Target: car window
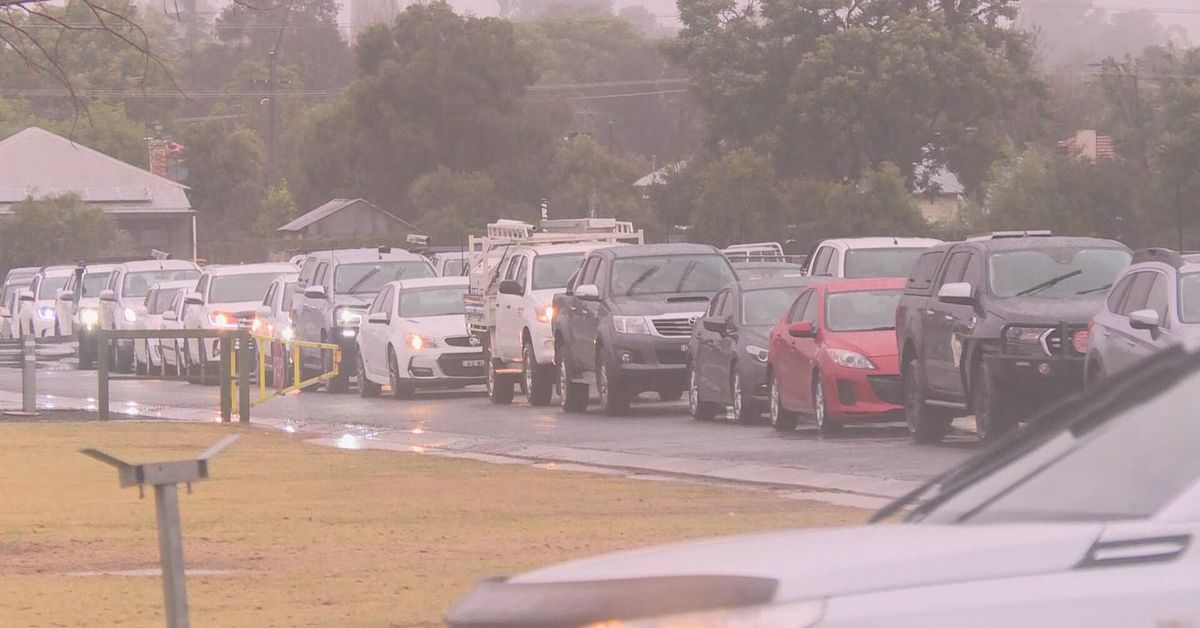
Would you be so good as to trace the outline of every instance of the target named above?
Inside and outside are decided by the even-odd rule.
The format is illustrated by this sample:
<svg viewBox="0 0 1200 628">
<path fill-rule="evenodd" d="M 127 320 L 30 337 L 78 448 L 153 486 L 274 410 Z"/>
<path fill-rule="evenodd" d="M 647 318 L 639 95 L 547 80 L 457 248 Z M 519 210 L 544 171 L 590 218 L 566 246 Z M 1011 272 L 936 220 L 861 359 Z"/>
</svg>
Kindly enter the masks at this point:
<svg viewBox="0 0 1200 628">
<path fill-rule="evenodd" d="M 408 318 L 435 316 L 460 315 L 464 313 L 464 297 L 468 289 L 462 286 L 434 287 L 403 291 L 400 295 L 397 310 L 400 316 Z"/>
<path fill-rule="evenodd" d="M 582 253 L 566 254 L 540 255 L 534 258 L 532 266 L 532 289 L 536 290 L 564 288 L 569 280 L 578 268 L 582 259 Z"/>
<path fill-rule="evenodd" d="M 721 316 L 722 311 L 722 305 L 728 294 L 728 291 L 721 291 L 713 299 L 708 310 L 708 316 L 713 318 Z"/>
<path fill-rule="evenodd" d="M 845 252 L 845 269 L 843 275 L 848 278 L 899 277 L 907 276 L 916 261 L 926 249 L 922 247 L 889 247 L 885 248 L 859 249 L 850 249 Z"/>
<path fill-rule="evenodd" d="M 315 271 L 312 281 L 313 285 L 325 285 L 324 281 L 328 270 L 329 265 L 328 262 L 320 262 Z"/>
<path fill-rule="evenodd" d="M 952 254 L 949 259 L 942 277 L 941 285 L 962 282 L 966 272 L 967 266 L 971 256 L 969 251 L 959 251 Z"/>
<path fill-rule="evenodd" d="M 774 325 L 787 310 L 802 287 L 781 287 L 775 288 L 743 291 L 742 296 L 742 317 L 743 325 L 750 327 L 760 326 L 765 327 Z"/>
<path fill-rule="evenodd" d="M 801 320 L 813 323 L 815 327 L 817 322 L 818 308 L 819 303 L 821 300 L 820 296 L 814 291 L 812 296 L 806 304 Z"/>
<path fill-rule="evenodd" d="M 1133 312 L 1140 310 L 1145 309 L 1149 294 L 1155 278 L 1155 274 L 1151 272 L 1139 272 L 1133 274 L 1134 281 L 1124 302 L 1121 309 L 1120 314 L 1127 317 Z"/>
<path fill-rule="evenodd" d="M 812 298 L 813 290 L 807 290 L 799 296 L 793 304 L 788 316 L 788 320 L 789 324 L 800 321 L 809 301 Z"/>
<path fill-rule="evenodd" d="M 946 251 L 928 251 L 920 256 L 911 271 L 906 286 L 911 292 L 928 294 L 931 290 L 938 267 L 945 256 Z"/>
<path fill-rule="evenodd" d="M 823 245 L 817 252 L 810 270 L 810 274 L 814 276 L 821 276 L 829 274 L 830 259 L 832 255 L 832 248 Z"/>
<path fill-rule="evenodd" d="M 1200 273 L 1189 273 L 1181 276 L 1179 282 L 1180 320 L 1187 323 L 1200 323 Z"/>
<path fill-rule="evenodd" d="M 273 305 L 274 297 L 278 287 L 278 283 L 272 283 L 268 288 L 262 302 L 262 305 L 269 306 Z"/>
<path fill-rule="evenodd" d="M 85 273 L 82 279 L 82 292 L 77 296 L 84 297 L 98 297 L 100 293 L 108 282 L 112 274 L 111 272 L 98 272 L 96 273 Z"/>
<path fill-rule="evenodd" d="M 611 286 L 614 294 L 624 296 L 644 294 L 667 294 L 693 292 L 715 292 L 736 279 L 730 264 L 724 256 L 719 254 L 685 254 L 681 255 L 654 255 L 618 258 L 613 263 L 611 275 Z"/>
<path fill-rule="evenodd" d="M 211 287 L 208 301 L 214 303 L 226 303 L 260 301 L 267 288 L 278 274 L 273 272 L 261 273 L 216 276 L 211 281 Z"/>
<path fill-rule="evenodd" d="M 180 305 L 183 298 L 184 291 L 180 290 L 175 290 L 172 298 L 168 307 L 168 311 L 174 311 L 178 313 L 180 309 Z"/>
<path fill-rule="evenodd" d="M 518 257 L 517 262 L 516 272 L 513 280 L 525 287 L 526 284 L 528 263 L 528 257 L 522 255 Z"/>
<path fill-rule="evenodd" d="M 1116 314 L 1120 313 L 1122 304 L 1134 281 L 1136 273 L 1127 275 L 1119 281 L 1111 291 L 1106 300 L 1107 309 L 1112 313 Z"/>
<path fill-rule="evenodd" d="M 1155 310 L 1158 314 L 1160 323 L 1166 328 L 1167 324 L 1168 304 L 1169 300 L 1166 277 L 1158 273 L 1153 273 L 1154 277 L 1145 308 Z"/>
<path fill-rule="evenodd" d="M 826 301 L 825 327 L 834 332 L 882 331 L 894 329 L 896 306 L 901 296 L 901 290 L 870 290 L 827 294 Z"/>
<path fill-rule="evenodd" d="M 283 285 L 279 311 L 289 311 L 291 306 L 293 297 L 296 289 L 297 283 L 293 281 Z"/>
<path fill-rule="evenodd" d="M 599 256 L 596 257 L 592 257 L 587 260 L 586 265 L 583 269 L 581 275 L 580 280 L 577 285 L 585 285 L 594 283 L 599 265 Z"/>
<path fill-rule="evenodd" d="M 312 279 L 316 270 L 315 258 L 309 258 L 303 263 L 301 272 L 298 281 L 299 285 L 307 285 Z"/>
<path fill-rule="evenodd" d="M 405 279 L 416 279 L 434 277 L 433 269 L 426 261 L 420 260 L 405 261 L 401 260 L 378 261 L 346 264 L 338 264 L 333 274 L 334 291 L 338 294 L 357 294 L 364 295 L 377 293 L 389 282 Z"/>
<path fill-rule="evenodd" d="M 1072 298 L 1106 289 L 1129 264 L 1131 256 L 1127 250 L 1115 248 L 1095 248 L 1066 246 L 998 252 L 991 254 L 987 261 L 990 293 L 1001 298 L 1020 296 L 1028 296 L 1045 299 Z"/>
<path fill-rule="evenodd" d="M 58 277 L 47 277 L 43 279 L 40 288 L 39 299 L 50 299 L 57 296 L 57 291 L 63 288 L 68 280 L 69 276 L 60 276 Z"/>
<path fill-rule="evenodd" d="M 195 291 L 203 295 L 206 293 L 207 288 L 210 281 L 210 275 L 204 273 L 200 278 L 197 284 Z"/>
<path fill-rule="evenodd" d="M 384 310 L 384 304 L 390 295 L 390 287 L 376 296 L 368 310 L 368 314 L 372 314 L 380 312 Z"/>
</svg>

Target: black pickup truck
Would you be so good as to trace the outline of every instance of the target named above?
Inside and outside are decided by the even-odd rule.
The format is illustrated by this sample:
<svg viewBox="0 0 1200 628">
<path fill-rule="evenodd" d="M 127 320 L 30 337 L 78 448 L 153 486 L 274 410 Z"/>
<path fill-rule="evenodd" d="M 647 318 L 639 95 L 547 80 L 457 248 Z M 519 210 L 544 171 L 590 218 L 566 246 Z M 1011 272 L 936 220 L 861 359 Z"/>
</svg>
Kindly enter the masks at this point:
<svg viewBox="0 0 1200 628">
<path fill-rule="evenodd" d="M 1053 236 L 1046 232 L 1007 232 L 934 247 L 917 258 L 896 311 L 896 327 L 903 385 L 902 400 L 911 435 L 918 442 L 940 442 L 954 417 L 974 413 L 980 437 L 990 441 L 1002 436 L 1039 408 L 1082 389 L 1089 320 L 1100 309 L 1109 286 L 1131 259 L 1131 250 L 1117 242 L 1103 239 Z"/>
<path fill-rule="evenodd" d="M 555 295 L 553 328 L 556 360 L 562 385 L 562 408 L 568 412 L 583 412 L 587 407 L 591 385 L 595 385 L 604 412 L 611 415 L 625 414 L 633 397 L 645 391 L 656 391 L 663 400 L 678 400 L 687 386 L 687 353 L 694 324 L 707 308 L 712 295 L 736 278 L 729 261 L 714 247 L 695 244 L 658 244 L 603 248 L 590 252 L 569 284 L 565 294 Z"/>
</svg>

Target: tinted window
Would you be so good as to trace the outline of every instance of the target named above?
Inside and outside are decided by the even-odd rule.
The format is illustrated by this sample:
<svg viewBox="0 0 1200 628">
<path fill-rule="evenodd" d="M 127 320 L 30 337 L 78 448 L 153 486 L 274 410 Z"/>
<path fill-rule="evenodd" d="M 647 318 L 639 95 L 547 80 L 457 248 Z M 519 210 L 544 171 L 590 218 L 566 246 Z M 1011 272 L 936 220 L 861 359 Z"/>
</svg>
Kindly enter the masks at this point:
<svg viewBox="0 0 1200 628">
<path fill-rule="evenodd" d="M 594 283 L 599 265 L 599 257 L 593 257 L 587 261 L 587 265 L 583 270 L 582 278 L 578 285 L 590 284 Z"/>
<path fill-rule="evenodd" d="M 312 283 L 315 285 L 325 285 L 325 279 L 329 265 L 327 262 L 322 262 L 317 266 Z"/>
<path fill-rule="evenodd" d="M 770 326 L 775 324 L 788 309 L 803 288 L 799 287 L 785 287 L 769 289 L 755 290 L 743 292 L 742 305 L 742 312 L 743 326 Z"/>
<path fill-rule="evenodd" d="M 168 310 L 173 299 L 178 291 L 175 289 L 163 289 L 156 292 L 154 303 L 150 309 L 150 313 L 155 314 L 160 314 Z"/>
<path fill-rule="evenodd" d="M 39 299 L 50 299 L 55 297 L 58 291 L 64 287 L 70 276 L 62 276 L 60 277 L 46 277 L 42 279 L 37 297 Z"/>
<path fill-rule="evenodd" d="M 1167 319 L 1167 314 L 1169 297 L 1165 277 L 1159 274 L 1155 273 L 1154 280 L 1146 304 L 1146 309 L 1150 309 L 1154 310 L 1158 313 L 1160 322 L 1165 326 Z"/>
<path fill-rule="evenodd" d="M 294 292 L 298 282 L 293 281 L 287 283 L 284 285 L 280 311 L 287 311 L 290 309 Z"/>
<path fill-rule="evenodd" d="M 1200 322 L 1200 273 L 1189 273 L 1181 276 L 1179 284 L 1180 316 L 1182 321 L 1190 323 Z"/>
<path fill-rule="evenodd" d="M 1113 313 L 1119 313 L 1122 302 L 1129 291 L 1135 279 L 1134 275 L 1127 275 L 1112 289 L 1106 300 L 1107 309 Z"/>
<path fill-rule="evenodd" d="M 714 292 L 736 279 L 726 258 L 718 254 L 629 257 L 616 259 L 613 264 L 611 284 L 614 295 L 661 294 L 688 292 Z"/>
<path fill-rule="evenodd" d="M 932 288 L 936 272 L 945 255 L 945 251 L 931 251 L 923 254 L 919 257 L 912 270 L 906 286 L 910 290 L 928 293 Z"/>
<path fill-rule="evenodd" d="M 260 301 L 267 289 L 278 273 L 271 273 L 231 275 L 227 276 L 217 276 L 212 279 L 209 294 L 209 303 L 226 303 L 252 301 Z"/>
<path fill-rule="evenodd" d="M 533 266 L 532 289 L 536 290 L 565 288 L 568 282 L 579 266 L 583 253 L 572 254 L 540 255 L 534 258 Z"/>
<path fill-rule="evenodd" d="M 830 258 L 832 257 L 833 250 L 829 247 L 821 247 L 818 251 L 812 264 L 810 274 L 817 276 L 829 275 Z"/>
<path fill-rule="evenodd" d="M 825 327 L 831 331 L 839 332 L 889 330 L 895 327 L 895 309 L 901 295 L 901 290 L 873 290 L 827 294 L 826 300 Z"/>
<path fill-rule="evenodd" d="M 334 291 L 340 294 L 375 294 L 387 283 L 402 279 L 428 278 L 434 276 L 431 268 L 425 261 L 380 261 L 363 263 L 341 264 L 335 270 Z"/>
<path fill-rule="evenodd" d="M 818 306 L 820 299 L 815 291 L 812 296 L 807 302 L 804 309 L 801 320 L 813 323 L 815 327 L 817 320 Z"/>
<path fill-rule="evenodd" d="M 970 257 L 970 253 L 965 251 L 960 251 L 951 255 L 942 279 L 941 285 L 961 282 L 965 275 L 967 265 Z"/>
<path fill-rule="evenodd" d="M 1123 304 L 1121 309 L 1120 314 L 1127 316 L 1133 312 L 1138 310 L 1145 309 L 1149 294 L 1154 281 L 1155 273 L 1147 272 L 1139 272 L 1130 276 L 1134 279 L 1128 295 Z"/>
<path fill-rule="evenodd" d="M 1117 276 L 1130 262 L 1131 254 L 1123 249 L 1059 247 L 995 253 L 988 258 L 988 278 L 992 293 L 999 297 L 1026 295 L 1042 298 L 1070 298 L 1102 289 L 1113 282 Z"/>
<path fill-rule="evenodd" d="M 467 291 L 467 287 L 455 286 L 409 290 L 403 291 L 400 295 L 398 310 L 399 315 L 403 317 L 416 317 L 454 315 L 460 315 L 464 313 L 464 297 Z"/>
<path fill-rule="evenodd" d="M 788 323 L 794 323 L 800 321 L 803 314 L 807 307 L 809 301 L 812 297 L 814 293 L 811 290 L 802 294 L 793 305 L 789 314 Z"/>
<path fill-rule="evenodd" d="M 900 248 L 863 249 L 851 249 L 846 251 L 844 255 L 844 276 L 848 278 L 893 277 L 904 277 L 908 275 L 916 261 L 926 249 L 922 248 Z"/>
<path fill-rule="evenodd" d="M 98 297 L 100 292 L 103 290 L 110 276 L 111 272 L 104 272 L 102 273 L 87 273 L 83 276 L 82 285 L 83 287 L 81 297 Z"/>
<path fill-rule="evenodd" d="M 163 270 L 132 272 L 125 275 L 122 294 L 126 297 L 144 297 L 152 285 L 172 281 L 179 281 L 195 279 L 201 274 L 197 269 L 177 269 L 175 270 Z"/>
<path fill-rule="evenodd" d="M 728 292 L 722 291 L 715 296 L 712 301 L 708 310 L 708 315 L 711 317 L 718 317 L 721 313 L 723 304 L 728 295 Z"/>
<path fill-rule="evenodd" d="M 465 260 L 458 258 L 452 258 L 444 261 L 443 266 L 443 276 L 460 276 L 466 274 L 464 272 L 466 264 Z"/>
</svg>

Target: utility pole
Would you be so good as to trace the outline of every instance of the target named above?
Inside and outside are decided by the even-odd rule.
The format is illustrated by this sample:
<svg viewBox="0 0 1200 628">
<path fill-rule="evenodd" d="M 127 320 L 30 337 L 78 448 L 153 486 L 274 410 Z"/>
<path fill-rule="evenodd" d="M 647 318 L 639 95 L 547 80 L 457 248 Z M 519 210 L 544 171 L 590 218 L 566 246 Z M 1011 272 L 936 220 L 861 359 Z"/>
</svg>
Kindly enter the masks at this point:
<svg viewBox="0 0 1200 628">
<path fill-rule="evenodd" d="M 278 40 L 276 46 L 269 54 L 268 82 L 267 145 L 266 183 L 268 187 L 274 183 L 276 166 L 276 99 L 275 95 L 277 82 L 277 53 L 278 47 Z M 279 34 L 282 35 L 282 28 Z"/>
</svg>

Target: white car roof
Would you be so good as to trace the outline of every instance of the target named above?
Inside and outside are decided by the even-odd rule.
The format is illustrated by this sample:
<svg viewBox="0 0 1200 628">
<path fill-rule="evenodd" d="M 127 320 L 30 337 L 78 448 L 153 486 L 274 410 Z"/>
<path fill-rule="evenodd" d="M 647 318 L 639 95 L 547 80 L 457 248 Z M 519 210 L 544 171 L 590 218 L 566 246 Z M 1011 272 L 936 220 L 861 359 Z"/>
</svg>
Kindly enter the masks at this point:
<svg viewBox="0 0 1200 628">
<path fill-rule="evenodd" d="M 251 274 L 264 274 L 271 273 L 283 275 L 286 274 L 298 274 L 299 270 L 296 266 L 289 263 L 253 263 L 249 264 L 216 266 L 205 269 L 206 272 L 213 276 L 225 276 Z"/>
<path fill-rule="evenodd" d="M 185 260 L 168 259 L 164 260 L 144 260 L 124 263 L 119 266 L 131 272 L 162 270 L 175 270 L 194 269 L 199 270 L 199 268 L 195 263 Z"/>
<path fill-rule="evenodd" d="M 829 244 L 840 248 L 849 249 L 902 248 L 926 248 L 941 244 L 941 240 L 929 238 L 904 238 L 882 237 L 863 237 L 859 238 L 846 238 L 825 240 L 820 244 Z"/>
<path fill-rule="evenodd" d="M 116 268 L 117 264 L 88 264 L 84 269 L 84 274 L 105 273 L 109 273 Z"/>
<path fill-rule="evenodd" d="M 529 245 L 520 247 L 521 249 L 530 250 L 536 255 L 546 255 L 579 253 L 586 253 L 597 249 L 615 246 L 621 246 L 625 245 L 621 243 L 603 242 L 585 242 L 585 243 L 549 244 Z"/>
<path fill-rule="evenodd" d="M 464 276 L 455 276 L 453 277 L 444 277 L 411 279 L 394 281 L 389 283 L 401 290 L 434 287 L 469 287 L 469 278 Z"/>
<path fill-rule="evenodd" d="M 171 281 L 155 283 L 151 287 L 151 289 L 165 290 L 169 290 L 193 288 L 197 284 L 196 280 L 180 280 L 176 281 Z"/>
<path fill-rule="evenodd" d="M 47 277 L 55 277 L 68 276 L 72 274 L 76 268 L 75 266 L 64 265 L 60 266 L 49 266 L 42 269 L 41 273 Z"/>
</svg>

